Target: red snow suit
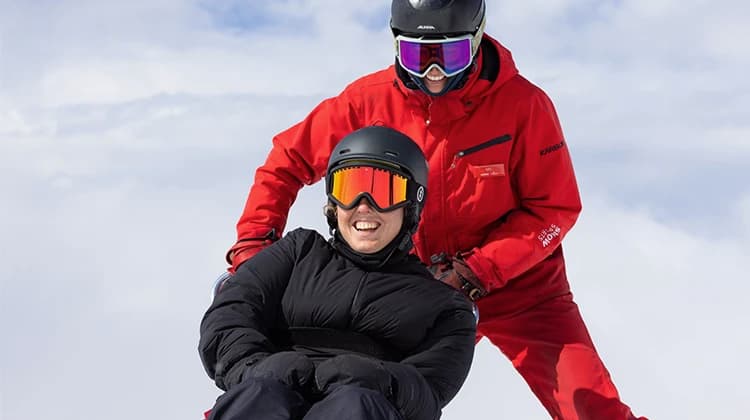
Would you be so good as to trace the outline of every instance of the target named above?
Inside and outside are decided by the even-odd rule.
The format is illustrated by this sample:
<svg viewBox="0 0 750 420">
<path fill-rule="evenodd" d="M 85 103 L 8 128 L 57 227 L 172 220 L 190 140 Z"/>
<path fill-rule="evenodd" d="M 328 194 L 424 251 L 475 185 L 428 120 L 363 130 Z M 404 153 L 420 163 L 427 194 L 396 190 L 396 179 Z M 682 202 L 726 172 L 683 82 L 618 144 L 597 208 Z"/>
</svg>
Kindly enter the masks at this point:
<svg viewBox="0 0 750 420">
<path fill-rule="evenodd" d="M 355 129 L 370 125 L 383 125 L 402 131 L 416 141 L 429 159 L 428 191 L 422 221 L 414 239 L 416 252 L 428 266 L 433 256 L 461 254 L 490 294 L 479 301 L 480 315 L 479 331 L 506 354 L 554 419 L 625 419 L 634 418 L 619 396 L 597 354 L 569 290 L 560 242 L 574 224 L 582 208 L 569 152 L 553 105 L 545 93 L 518 73 L 509 51 L 485 34 L 474 71 L 463 87 L 436 98 L 404 86 L 393 66 L 358 79 L 337 96 L 323 101 L 302 121 L 276 136 L 265 164 L 259 167 L 243 213 L 237 225 L 238 241 L 232 248 L 234 269 L 284 231 L 289 210 L 300 188 L 324 178 L 329 155 L 337 141 Z"/>
</svg>

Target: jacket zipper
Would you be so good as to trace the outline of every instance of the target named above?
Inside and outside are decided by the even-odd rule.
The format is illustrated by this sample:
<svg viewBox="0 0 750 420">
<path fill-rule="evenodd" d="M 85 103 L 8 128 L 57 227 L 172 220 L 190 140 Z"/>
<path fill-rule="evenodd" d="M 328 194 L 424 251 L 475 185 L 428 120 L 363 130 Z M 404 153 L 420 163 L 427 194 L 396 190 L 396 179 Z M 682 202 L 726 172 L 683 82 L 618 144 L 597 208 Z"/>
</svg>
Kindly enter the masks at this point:
<svg viewBox="0 0 750 420">
<path fill-rule="evenodd" d="M 512 137 L 509 133 L 499 137 L 479 144 L 460 151 L 454 155 L 453 160 L 450 167 L 454 169 L 457 159 L 476 152 L 480 151 L 489 147 L 511 141 Z"/>
<path fill-rule="evenodd" d="M 511 140 L 512 138 L 510 134 L 506 134 L 502 136 L 485 142 L 471 147 L 464 150 L 460 151 L 455 155 L 458 157 L 462 157 L 469 154 L 474 153 L 497 144 L 501 144 Z"/>
<path fill-rule="evenodd" d="M 429 102 L 427 108 L 427 117 L 425 121 L 425 125 L 428 126 L 431 124 L 431 108 L 433 103 L 433 99 L 431 98 L 429 98 Z"/>
</svg>

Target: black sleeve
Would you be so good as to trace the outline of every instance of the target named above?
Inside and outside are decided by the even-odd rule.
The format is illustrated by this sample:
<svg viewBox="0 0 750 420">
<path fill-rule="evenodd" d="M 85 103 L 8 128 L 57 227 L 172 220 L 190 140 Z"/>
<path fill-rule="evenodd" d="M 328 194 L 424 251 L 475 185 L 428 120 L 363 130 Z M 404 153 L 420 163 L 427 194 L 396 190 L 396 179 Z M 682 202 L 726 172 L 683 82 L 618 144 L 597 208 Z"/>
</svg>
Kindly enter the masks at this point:
<svg viewBox="0 0 750 420">
<path fill-rule="evenodd" d="M 294 266 L 302 231 L 292 232 L 241 265 L 235 274 L 226 282 L 203 317 L 200 328 L 199 354 L 206 371 L 220 389 L 227 390 L 241 381 L 241 376 L 245 367 L 277 351 L 269 337 L 269 327 L 275 325 L 282 298 Z"/>
<path fill-rule="evenodd" d="M 425 341 L 415 352 L 399 362 L 386 362 L 385 366 L 394 378 L 393 400 L 403 415 L 407 420 L 434 420 L 440 417 L 442 408 L 456 395 L 468 375 L 474 353 L 476 330 L 476 320 L 470 304 L 463 296 L 456 294 L 456 298 L 464 300 L 457 309 L 443 312 Z"/>
</svg>

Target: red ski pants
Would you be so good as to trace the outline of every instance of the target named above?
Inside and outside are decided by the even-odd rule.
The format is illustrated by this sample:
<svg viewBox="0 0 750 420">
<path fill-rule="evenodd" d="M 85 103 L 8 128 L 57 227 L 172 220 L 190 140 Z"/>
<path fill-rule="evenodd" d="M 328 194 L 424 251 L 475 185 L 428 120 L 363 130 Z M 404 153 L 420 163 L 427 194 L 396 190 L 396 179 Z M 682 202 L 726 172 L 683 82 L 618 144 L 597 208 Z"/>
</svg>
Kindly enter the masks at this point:
<svg viewBox="0 0 750 420">
<path fill-rule="evenodd" d="M 606 368 L 597 353 L 577 306 L 570 293 L 549 299 L 533 306 L 514 313 L 504 313 L 504 293 L 490 293 L 478 302 L 480 317 L 478 328 L 479 337 L 485 336 L 506 355 L 554 420 L 627 420 L 636 419 L 629 407 L 622 402 Z"/>
</svg>

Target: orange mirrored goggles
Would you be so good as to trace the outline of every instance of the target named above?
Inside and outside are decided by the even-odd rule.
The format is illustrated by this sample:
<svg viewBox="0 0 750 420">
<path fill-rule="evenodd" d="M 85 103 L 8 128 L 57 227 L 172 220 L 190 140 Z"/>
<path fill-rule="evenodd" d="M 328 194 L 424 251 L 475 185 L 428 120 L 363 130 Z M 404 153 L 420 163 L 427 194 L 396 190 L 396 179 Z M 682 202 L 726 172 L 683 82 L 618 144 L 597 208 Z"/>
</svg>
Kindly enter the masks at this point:
<svg viewBox="0 0 750 420">
<path fill-rule="evenodd" d="M 363 197 L 367 199 L 373 207 L 382 212 L 393 210 L 409 202 L 409 184 L 411 184 L 405 176 L 391 170 L 369 166 L 349 166 L 334 171 L 329 178 L 327 188 L 327 196 L 343 209 L 350 209 L 355 207 Z"/>
</svg>

